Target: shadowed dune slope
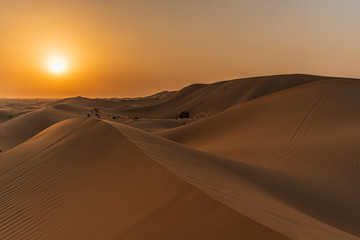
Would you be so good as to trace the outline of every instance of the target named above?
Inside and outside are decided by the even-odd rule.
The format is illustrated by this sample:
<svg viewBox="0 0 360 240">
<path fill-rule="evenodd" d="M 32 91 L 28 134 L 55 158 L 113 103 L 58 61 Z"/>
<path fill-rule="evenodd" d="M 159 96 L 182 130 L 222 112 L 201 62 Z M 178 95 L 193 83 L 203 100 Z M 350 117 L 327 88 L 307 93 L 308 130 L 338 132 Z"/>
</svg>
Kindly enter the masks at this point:
<svg viewBox="0 0 360 240">
<path fill-rule="evenodd" d="M 181 180 L 153 160 L 111 124 L 99 120 L 69 119 L 52 126 L 7 153 L 0 154 L 0 207 L 0 239 L 7 239 L 265 239 L 286 239 L 272 230 L 244 216 L 206 195 L 191 185 Z"/>
<path fill-rule="evenodd" d="M 334 78 L 299 74 L 292 75 L 281 75 L 239 79 L 208 84 L 197 84 L 191 85 L 160 99 L 160 100 L 151 104 L 138 107 L 134 107 L 128 110 L 128 112 L 138 116 L 157 117 L 177 117 L 181 111 L 186 111 L 190 112 L 190 116 L 211 115 L 222 111 L 233 106 L 246 101 L 286 89 L 313 82 L 326 80 Z"/>
<path fill-rule="evenodd" d="M 70 117 L 66 114 L 55 111 L 45 108 L 45 109 L 36 110 L 22 115 L 2 123 L 0 123 L 0 147 L 3 151 L 8 150 L 14 147 L 32 137 L 53 124 L 66 119 Z"/>
</svg>

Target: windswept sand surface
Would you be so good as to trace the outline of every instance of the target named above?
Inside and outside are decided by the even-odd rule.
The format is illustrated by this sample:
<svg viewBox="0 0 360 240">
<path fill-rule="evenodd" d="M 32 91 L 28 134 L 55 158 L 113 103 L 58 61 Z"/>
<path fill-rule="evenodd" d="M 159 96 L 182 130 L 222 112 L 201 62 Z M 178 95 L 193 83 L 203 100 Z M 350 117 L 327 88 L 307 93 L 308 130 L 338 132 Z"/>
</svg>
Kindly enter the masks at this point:
<svg viewBox="0 0 360 240">
<path fill-rule="evenodd" d="M 261 239 L 285 239 L 281 235 L 214 200 L 193 186 L 181 180 L 148 156 L 119 131 L 108 123 L 98 120 L 71 119 L 52 126 L 31 139 L 0 157 L 1 177 L 0 183 L 3 190 L 0 194 L 1 204 L 1 218 L 7 220 L 0 222 L 0 239 L 160 239 L 230 239 L 234 238 Z"/>
<path fill-rule="evenodd" d="M 301 75 L 282 75 L 229 81 L 206 85 L 193 85 L 176 92 L 163 92 L 148 97 L 132 99 L 90 99 L 79 97 L 60 100 L 12 101 L 0 101 L 0 239 L 245 239 L 360 240 L 360 141 L 360 81 Z M 185 110 L 190 112 L 190 119 L 175 119 L 178 113 Z"/>
</svg>

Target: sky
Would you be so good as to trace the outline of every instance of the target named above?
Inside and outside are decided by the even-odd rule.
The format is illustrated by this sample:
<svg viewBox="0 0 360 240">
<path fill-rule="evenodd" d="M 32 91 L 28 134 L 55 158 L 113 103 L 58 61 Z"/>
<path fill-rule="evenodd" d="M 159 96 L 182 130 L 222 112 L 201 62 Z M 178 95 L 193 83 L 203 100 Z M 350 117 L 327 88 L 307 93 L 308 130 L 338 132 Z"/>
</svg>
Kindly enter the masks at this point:
<svg viewBox="0 0 360 240">
<path fill-rule="evenodd" d="M 360 1 L 356 0 L 175 0 L 6 0 L 0 0 L 0 98 L 59 97 L 83 96 L 92 97 L 131 97 L 142 96 L 165 90 L 176 90 L 193 83 L 207 83 L 243 77 L 278 74 L 297 73 L 360 78 L 360 13 Z M 53 56 L 60 56 L 68 63 L 68 70 L 62 74 L 53 74 L 45 66 Z"/>
</svg>

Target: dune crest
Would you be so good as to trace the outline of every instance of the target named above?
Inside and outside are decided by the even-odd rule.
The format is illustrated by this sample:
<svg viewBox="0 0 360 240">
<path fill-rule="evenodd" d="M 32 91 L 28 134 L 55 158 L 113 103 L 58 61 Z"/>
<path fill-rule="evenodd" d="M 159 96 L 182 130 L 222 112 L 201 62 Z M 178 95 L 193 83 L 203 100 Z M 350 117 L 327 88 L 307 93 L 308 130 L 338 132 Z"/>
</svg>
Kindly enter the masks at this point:
<svg viewBox="0 0 360 240">
<path fill-rule="evenodd" d="M 8 220 L 0 222 L 0 238 L 5 239 L 109 239 L 113 238 L 130 239 L 143 239 L 149 236 L 153 239 L 166 239 L 170 236 L 174 239 L 228 239 L 244 237 L 250 239 L 287 239 L 274 231 L 244 216 L 214 200 L 189 184 L 185 183 L 156 163 L 111 125 L 99 120 L 70 119 L 59 123 L 43 131 L 8 153 L 0 155 L 1 189 L 7 189 L 0 193 L 2 205 L 1 218 Z"/>
<path fill-rule="evenodd" d="M 164 92 L 141 98 L 91 99 L 80 97 L 57 100 L 3 100 L 0 112 L 0 220 L 0 239 L 231 239 L 360 240 L 360 211 L 358 207 L 360 200 L 360 146 L 358 134 L 360 127 L 360 84 L 357 80 L 301 75 L 282 75 L 227 81 L 211 84 L 196 84 L 174 92 Z M 176 120 L 179 112 L 189 110 Z"/>
<path fill-rule="evenodd" d="M 172 142 L 141 131 L 117 124 L 117 128 L 145 152 L 155 160 L 171 171 L 197 187 L 209 195 L 253 219 L 293 239 L 358 239 L 359 234 L 357 224 L 360 218 L 360 214 L 356 209 L 357 202 L 360 200 L 360 196 L 356 190 L 359 186 L 354 184 L 348 192 L 336 188 L 319 188 L 311 183 L 279 171 L 251 165 L 205 153 L 181 145 L 177 145 Z M 344 222 L 349 224 L 342 226 Z M 306 201 L 301 200 L 306 197 Z"/>
</svg>

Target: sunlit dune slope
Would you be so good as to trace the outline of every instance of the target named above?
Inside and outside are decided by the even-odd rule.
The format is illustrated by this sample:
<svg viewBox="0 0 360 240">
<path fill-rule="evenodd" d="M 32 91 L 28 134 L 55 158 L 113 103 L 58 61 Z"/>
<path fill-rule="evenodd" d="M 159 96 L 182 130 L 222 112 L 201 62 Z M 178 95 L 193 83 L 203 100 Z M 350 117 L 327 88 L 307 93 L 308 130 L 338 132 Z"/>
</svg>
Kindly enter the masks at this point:
<svg viewBox="0 0 360 240">
<path fill-rule="evenodd" d="M 124 124 L 137 128 L 150 132 L 155 132 L 160 131 L 165 129 L 169 129 L 181 126 L 189 123 L 192 120 L 184 119 L 137 119 L 135 120 L 131 120 L 123 122 L 123 124 Z"/>
<path fill-rule="evenodd" d="M 14 147 L 35 135 L 53 124 L 71 117 L 66 114 L 55 111 L 48 109 L 41 109 L 30 112 L 9 120 L 0 124 L 0 149 L 4 151 L 8 150 Z"/>
<path fill-rule="evenodd" d="M 195 148 L 236 160 L 256 165 L 265 165 L 269 167 L 284 168 L 294 174 L 299 174 L 299 168 L 309 171 L 307 175 L 310 179 L 329 176 L 327 169 L 332 170 L 331 178 L 342 178 L 341 171 L 346 171 L 353 176 L 359 174 L 358 161 L 360 144 L 358 134 L 360 127 L 360 84 L 356 81 L 331 80 L 301 86 L 276 94 L 239 105 L 209 118 L 176 128 L 160 132 L 159 135 Z M 314 177 L 312 172 L 315 168 L 320 171 Z"/>
<path fill-rule="evenodd" d="M 302 75 L 282 75 L 229 81 L 206 85 L 193 85 L 176 92 L 166 92 L 143 98 L 113 100 L 77 98 L 60 100 L 43 109 L 24 114 L 0 123 L 0 149 L 7 151 L 0 154 L 0 239 L 235 239 L 360 240 L 360 191 L 360 139 L 358 135 L 360 128 L 360 85 L 359 81 Z M 161 119 L 187 109 L 192 114 L 215 114 L 205 119 Z M 68 119 L 72 116 L 85 116 L 95 108 L 99 108 L 99 115 L 92 114 L 88 117 Z M 153 132 L 172 127 L 155 135 L 135 128 Z M 133 116 L 148 116 L 148 119 L 138 119 Z M 122 121 L 129 125 L 117 123 L 112 121 Z"/>
<path fill-rule="evenodd" d="M 290 200 L 292 189 L 286 189 L 287 200 L 293 201 L 293 206 L 309 215 L 356 235 L 359 236 L 360 211 L 357 206 L 360 199 L 360 168 L 359 164 L 360 154 L 360 143 L 359 139 L 360 123 L 360 84 L 356 81 L 333 80 L 305 85 L 236 106 L 212 117 L 181 127 L 161 132 L 160 135 L 198 149 L 241 162 L 271 170 L 285 176 L 290 176 L 294 179 L 299 179 L 302 184 L 309 186 L 314 190 L 301 192 L 301 186 L 293 187 L 299 198 Z"/>
<path fill-rule="evenodd" d="M 359 101 L 357 95 L 360 90 L 359 82 L 353 81 L 336 81 L 334 80 L 304 85 L 238 105 L 223 112 L 206 119 L 200 120 L 188 125 L 174 129 L 160 132 L 159 135 L 184 144 L 231 158 L 242 159 L 242 153 L 251 152 L 252 156 L 252 162 L 262 159 L 271 153 L 276 147 L 280 148 L 288 142 L 293 137 L 295 133 L 299 134 L 299 128 L 309 127 L 315 117 L 322 126 L 318 126 L 319 133 L 325 133 L 328 131 L 334 131 L 333 127 L 341 128 L 347 126 L 343 124 L 356 123 L 359 116 Z M 336 123 L 340 123 L 327 129 L 328 124 L 334 125 Z"/>
<path fill-rule="evenodd" d="M 153 135 L 118 124 L 114 124 L 120 131 L 152 158 L 182 178 L 198 187 L 209 195 L 219 200 L 238 211 L 279 232 L 292 239 L 359 239 L 360 234 L 358 226 L 360 219 L 360 213 L 357 206 L 360 199 L 359 189 L 360 185 L 358 167 L 342 153 L 342 158 L 330 162 L 320 156 L 310 152 L 305 156 L 311 158 L 320 157 L 318 162 L 323 162 L 322 166 L 315 162 L 312 169 L 308 168 L 298 167 L 297 172 L 291 171 L 296 167 L 286 164 L 281 168 L 270 168 L 267 164 L 255 166 L 197 151 Z M 297 166 L 307 163 L 307 158 L 298 160 Z M 332 171 L 333 174 L 324 179 L 324 171 Z M 338 165 L 338 172 L 327 165 Z M 300 176 L 315 176 L 311 179 L 298 177 Z M 353 164 L 353 171 L 347 168 Z M 247 160 L 251 163 L 251 155 Z M 198 134 L 194 130 L 191 134 Z"/>
<path fill-rule="evenodd" d="M 154 161 L 111 124 L 99 120 L 69 119 L 50 127 L 7 153 L 0 154 L 0 215 L 0 239 L 7 239 L 286 239 L 272 230 L 244 216 L 209 197 L 190 184 L 186 183 Z M 131 131 L 135 129 L 124 127 Z"/>
</svg>

